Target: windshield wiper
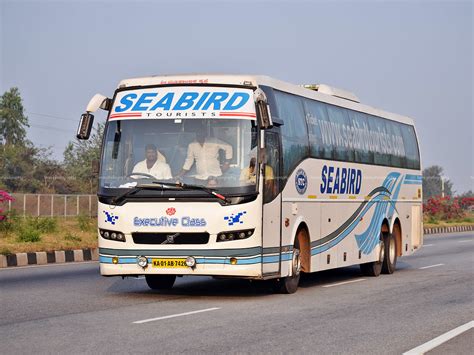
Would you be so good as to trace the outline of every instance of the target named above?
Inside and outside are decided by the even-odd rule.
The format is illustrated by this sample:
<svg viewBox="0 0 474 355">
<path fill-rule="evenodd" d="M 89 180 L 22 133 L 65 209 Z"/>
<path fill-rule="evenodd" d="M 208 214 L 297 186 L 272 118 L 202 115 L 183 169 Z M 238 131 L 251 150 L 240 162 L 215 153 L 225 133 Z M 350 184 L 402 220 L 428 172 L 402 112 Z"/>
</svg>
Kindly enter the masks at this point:
<svg viewBox="0 0 474 355">
<path fill-rule="evenodd" d="M 177 185 L 170 183 L 158 181 L 152 181 L 151 183 L 147 184 L 141 184 L 134 187 L 130 190 L 114 198 L 113 197 L 112 203 L 116 204 L 126 198 L 142 190 L 148 189 L 153 190 L 161 189 L 162 190 L 165 188 L 169 188 L 171 189 L 180 187 L 180 185 Z"/>
<path fill-rule="evenodd" d="M 176 186 L 183 188 L 181 189 L 194 190 L 200 190 L 205 192 L 223 201 L 228 205 L 229 201 L 226 197 L 221 194 L 218 193 L 213 190 L 203 186 L 198 185 L 194 185 L 182 183 L 177 183 Z"/>
</svg>

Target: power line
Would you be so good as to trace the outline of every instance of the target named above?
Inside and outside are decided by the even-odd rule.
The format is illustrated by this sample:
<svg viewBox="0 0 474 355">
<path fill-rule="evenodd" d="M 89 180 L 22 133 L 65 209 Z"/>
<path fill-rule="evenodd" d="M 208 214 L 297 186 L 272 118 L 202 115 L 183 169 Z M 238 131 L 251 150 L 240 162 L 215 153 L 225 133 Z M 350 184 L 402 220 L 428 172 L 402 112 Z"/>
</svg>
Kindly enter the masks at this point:
<svg viewBox="0 0 474 355">
<path fill-rule="evenodd" d="M 69 133 L 76 133 L 72 130 L 68 130 L 54 127 L 45 125 L 31 124 L 29 126 L 34 128 L 38 128 L 42 129 L 51 130 L 59 131 Z"/>
<path fill-rule="evenodd" d="M 50 114 L 38 113 L 26 111 L 24 112 L 30 115 L 33 115 L 45 117 L 56 119 L 58 119 L 68 121 L 72 121 L 77 122 L 78 120 L 70 118 L 63 117 L 51 115 Z"/>
</svg>

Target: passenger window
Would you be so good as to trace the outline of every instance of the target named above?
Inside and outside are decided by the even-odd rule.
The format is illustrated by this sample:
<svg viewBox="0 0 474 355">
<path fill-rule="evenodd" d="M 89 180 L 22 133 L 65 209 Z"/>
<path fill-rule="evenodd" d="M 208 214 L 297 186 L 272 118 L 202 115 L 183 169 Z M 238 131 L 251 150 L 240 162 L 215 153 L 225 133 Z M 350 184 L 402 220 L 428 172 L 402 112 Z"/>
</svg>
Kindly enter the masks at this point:
<svg viewBox="0 0 474 355">
<path fill-rule="evenodd" d="M 285 123 L 281 128 L 283 151 L 283 164 L 284 176 L 288 177 L 297 165 L 303 160 L 308 157 L 308 147 L 309 149 L 308 135 L 302 99 L 296 96 L 275 90 L 275 97 L 277 102 L 278 114 L 279 118 Z"/>
</svg>

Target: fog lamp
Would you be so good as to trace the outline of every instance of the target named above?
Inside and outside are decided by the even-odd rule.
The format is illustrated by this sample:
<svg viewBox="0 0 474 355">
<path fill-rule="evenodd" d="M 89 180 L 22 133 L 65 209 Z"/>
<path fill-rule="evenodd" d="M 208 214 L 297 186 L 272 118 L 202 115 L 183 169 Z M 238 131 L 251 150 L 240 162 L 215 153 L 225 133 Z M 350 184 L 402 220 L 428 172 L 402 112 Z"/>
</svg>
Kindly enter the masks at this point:
<svg viewBox="0 0 474 355">
<path fill-rule="evenodd" d="M 237 263 L 237 259 L 233 257 L 231 258 L 230 259 L 230 264 L 232 265 L 236 265 Z"/>
<path fill-rule="evenodd" d="M 146 268 L 148 264 L 148 259 L 144 256 L 141 256 L 137 257 L 137 262 L 138 266 L 143 267 L 141 268 Z"/>
<path fill-rule="evenodd" d="M 190 256 L 188 257 L 187 257 L 185 262 L 188 267 L 194 267 L 196 265 L 196 261 L 194 257 Z"/>
<path fill-rule="evenodd" d="M 114 264 L 118 264 L 119 261 L 118 257 L 113 257 L 112 260 L 113 265 Z"/>
</svg>

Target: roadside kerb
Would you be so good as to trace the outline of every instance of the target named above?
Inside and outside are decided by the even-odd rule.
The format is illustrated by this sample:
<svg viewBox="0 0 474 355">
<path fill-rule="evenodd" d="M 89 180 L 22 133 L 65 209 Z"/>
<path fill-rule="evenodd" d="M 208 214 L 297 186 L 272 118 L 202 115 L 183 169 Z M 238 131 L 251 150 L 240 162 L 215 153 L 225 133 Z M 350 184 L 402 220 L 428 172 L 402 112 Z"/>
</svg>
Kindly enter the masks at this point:
<svg viewBox="0 0 474 355">
<path fill-rule="evenodd" d="M 474 231 L 474 225 L 465 225 L 463 226 L 454 226 L 434 227 L 429 227 L 431 228 L 425 227 L 424 229 L 424 233 L 425 235 L 430 234 L 435 234 L 454 233 L 459 232 Z"/>
<path fill-rule="evenodd" d="M 62 263 L 90 261 L 98 261 L 98 251 L 97 247 L 92 249 L 84 249 L 60 251 L 44 252 L 20 253 L 5 255 L 0 255 L 0 268 L 13 267 L 17 266 L 40 265 Z"/>
</svg>

